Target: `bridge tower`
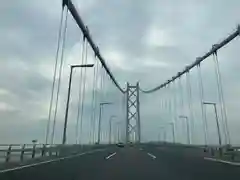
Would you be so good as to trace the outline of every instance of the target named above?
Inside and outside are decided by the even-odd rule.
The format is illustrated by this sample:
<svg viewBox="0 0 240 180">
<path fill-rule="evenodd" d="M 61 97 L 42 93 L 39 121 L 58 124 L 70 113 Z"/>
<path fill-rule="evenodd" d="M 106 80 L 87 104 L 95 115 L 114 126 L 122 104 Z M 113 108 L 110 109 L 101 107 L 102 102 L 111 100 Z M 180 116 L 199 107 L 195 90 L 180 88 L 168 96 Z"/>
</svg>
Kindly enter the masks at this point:
<svg viewBox="0 0 240 180">
<path fill-rule="evenodd" d="M 126 127 L 126 143 L 131 142 L 137 142 L 137 143 L 141 142 L 141 133 L 140 114 L 140 110 L 139 91 L 139 83 L 136 84 L 136 86 L 129 85 L 129 83 L 127 83 L 127 87 L 126 96 L 127 99 L 126 104 Z"/>
</svg>

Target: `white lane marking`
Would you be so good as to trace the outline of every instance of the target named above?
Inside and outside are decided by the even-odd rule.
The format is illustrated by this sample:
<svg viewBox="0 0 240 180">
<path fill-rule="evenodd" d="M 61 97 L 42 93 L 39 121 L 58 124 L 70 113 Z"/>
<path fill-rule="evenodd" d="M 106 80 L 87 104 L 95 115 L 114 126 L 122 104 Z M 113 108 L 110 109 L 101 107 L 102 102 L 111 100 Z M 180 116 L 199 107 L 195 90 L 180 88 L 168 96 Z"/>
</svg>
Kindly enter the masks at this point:
<svg viewBox="0 0 240 180">
<path fill-rule="evenodd" d="M 156 156 L 152 155 L 154 154 L 148 153 L 147 154 L 154 159 L 156 159 Z"/>
<path fill-rule="evenodd" d="M 141 151 L 144 149 L 140 148 L 138 149 Z"/>
<path fill-rule="evenodd" d="M 206 160 L 217 162 L 223 163 L 236 166 L 240 166 L 240 163 L 236 162 L 227 161 L 219 159 L 210 158 L 206 157 L 203 158 Z"/>
<path fill-rule="evenodd" d="M 0 170 L 0 174 L 3 173 L 9 172 L 12 171 L 19 170 L 30 167 L 34 167 L 39 165 L 46 164 L 59 161 L 72 158 L 85 155 L 87 154 L 91 154 L 97 152 L 103 151 L 107 149 L 97 149 L 99 150 L 95 150 L 82 153 L 74 155 L 64 157 L 51 160 L 41 162 L 37 163 L 31 164 L 26 165 L 13 168 L 2 170 Z"/>
<path fill-rule="evenodd" d="M 114 156 L 115 154 L 116 156 L 116 152 L 106 157 L 106 161 L 107 160 Z"/>
</svg>

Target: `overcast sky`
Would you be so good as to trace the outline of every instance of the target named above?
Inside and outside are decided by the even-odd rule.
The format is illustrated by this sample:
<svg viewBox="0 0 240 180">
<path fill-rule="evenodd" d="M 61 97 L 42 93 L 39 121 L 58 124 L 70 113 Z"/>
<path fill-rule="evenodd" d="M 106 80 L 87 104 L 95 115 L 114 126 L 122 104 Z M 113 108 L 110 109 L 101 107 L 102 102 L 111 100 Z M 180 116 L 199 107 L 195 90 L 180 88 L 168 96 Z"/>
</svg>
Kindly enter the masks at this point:
<svg viewBox="0 0 240 180">
<path fill-rule="evenodd" d="M 179 71 L 209 50 L 212 45 L 219 42 L 235 30 L 240 21 L 240 0 L 181 0 L 120 0 L 73 0 L 83 20 L 88 27 L 93 38 L 120 85 L 125 88 L 126 82 L 135 85 L 138 80 L 142 89 L 147 89 L 155 87 L 174 75 Z M 10 0 L 1 2 L 0 33 L 0 143 L 28 143 L 37 138 L 40 142 L 44 142 L 45 137 L 51 91 L 52 78 L 56 52 L 59 25 L 61 13 L 61 0 L 23 0 L 19 1 Z M 219 59 L 223 82 L 229 126 L 232 141 L 235 145 L 240 143 L 238 132 L 240 125 L 238 111 L 240 104 L 238 100 L 240 91 L 239 76 L 239 49 L 240 41 L 237 37 L 234 41 L 219 51 Z M 61 142 L 67 88 L 70 64 L 81 62 L 82 35 L 71 15 L 69 13 L 62 82 L 57 120 L 55 140 L 56 144 Z M 159 127 L 163 122 L 172 121 L 173 117 L 168 115 L 167 110 L 160 105 L 166 98 L 161 91 L 150 95 L 140 93 L 141 105 L 141 113 L 142 135 L 143 140 L 154 140 L 158 139 Z M 107 108 L 103 117 L 103 130 L 107 132 L 109 115 L 116 114 L 119 121 L 124 121 L 123 97 L 106 77 L 105 100 L 114 101 L 116 106 Z M 193 98 L 192 103 L 194 108 L 193 117 L 193 142 L 198 143 L 203 143 L 202 121 L 200 111 L 199 92 L 196 73 L 198 71 L 194 70 L 190 73 Z M 203 80 L 206 101 L 218 102 L 214 65 L 211 56 L 202 64 Z M 75 142 L 75 128 L 77 109 L 78 81 L 79 73 L 77 70 L 74 74 L 72 97 L 70 109 L 68 135 L 69 143 Z M 91 110 L 91 97 L 93 69 L 89 69 L 87 75 L 86 99 L 83 126 L 83 138 L 86 143 L 89 139 L 89 133 Z M 208 107 L 207 111 L 210 139 L 210 143 L 216 143 L 216 126 L 212 109 Z M 176 124 L 178 141 L 186 142 L 186 129 L 179 119 Z M 187 102 L 184 98 L 184 107 L 178 107 L 176 116 L 184 113 L 188 116 Z M 89 47 L 88 56 L 88 62 L 95 62 L 92 53 Z M 168 129 L 167 138 L 171 140 L 171 133 Z M 182 84 L 186 87 L 184 78 Z"/>
</svg>

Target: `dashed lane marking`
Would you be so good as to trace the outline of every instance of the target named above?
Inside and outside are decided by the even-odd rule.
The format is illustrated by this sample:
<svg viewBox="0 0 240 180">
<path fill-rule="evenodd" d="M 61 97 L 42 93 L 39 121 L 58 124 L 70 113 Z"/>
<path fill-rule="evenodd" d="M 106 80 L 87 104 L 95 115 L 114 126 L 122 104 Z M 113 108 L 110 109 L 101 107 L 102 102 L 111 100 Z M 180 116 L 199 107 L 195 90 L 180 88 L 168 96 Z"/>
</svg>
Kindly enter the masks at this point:
<svg viewBox="0 0 240 180">
<path fill-rule="evenodd" d="M 156 159 L 156 156 L 152 155 L 154 154 L 148 153 L 147 153 L 151 158 Z"/>
<path fill-rule="evenodd" d="M 115 154 L 116 156 L 116 152 L 106 157 L 106 161 L 107 160 L 114 156 Z"/>
</svg>

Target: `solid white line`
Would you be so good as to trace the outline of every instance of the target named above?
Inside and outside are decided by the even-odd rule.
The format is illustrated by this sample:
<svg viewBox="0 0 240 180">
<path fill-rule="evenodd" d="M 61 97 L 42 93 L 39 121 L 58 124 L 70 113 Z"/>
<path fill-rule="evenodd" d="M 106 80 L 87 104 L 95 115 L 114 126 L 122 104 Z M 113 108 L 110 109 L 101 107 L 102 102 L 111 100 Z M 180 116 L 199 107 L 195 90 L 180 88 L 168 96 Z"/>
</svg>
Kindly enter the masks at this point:
<svg viewBox="0 0 240 180">
<path fill-rule="evenodd" d="M 147 154 L 154 159 L 156 159 L 156 156 L 152 155 L 154 154 L 148 153 Z"/>
<path fill-rule="evenodd" d="M 240 163 L 236 162 L 227 161 L 219 159 L 210 158 L 206 157 L 203 158 L 206 160 L 217 162 L 223 163 L 236 166 L 240 166 Z"/>
<path fill-rule="evenodd" d="M 116 152 L 106 157 L 106 161 L 107 160 L 114 156 L 115 154 L 116 156 Z"/>
<path fill-rule="evenodd" d="M 9 172 L 12 171 L 19 170 L 30 167 L 34 167 L 39 165 L 46 164 L 59 161 L 68 159 L 76 157 L 81 156 L 88 154 L 91 154 L 97 152 L 103 151 L 106 149 L 99 149 L 91 151 L 90 151 L 74 155 L 64 157 L 51 160 L 41 162 L 37 163 L 31 164 L 26 165 L 13 168 L 10 169 L 0 170 L 0 174 L 3 173 Z"/>
</svg>

